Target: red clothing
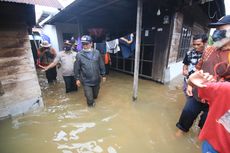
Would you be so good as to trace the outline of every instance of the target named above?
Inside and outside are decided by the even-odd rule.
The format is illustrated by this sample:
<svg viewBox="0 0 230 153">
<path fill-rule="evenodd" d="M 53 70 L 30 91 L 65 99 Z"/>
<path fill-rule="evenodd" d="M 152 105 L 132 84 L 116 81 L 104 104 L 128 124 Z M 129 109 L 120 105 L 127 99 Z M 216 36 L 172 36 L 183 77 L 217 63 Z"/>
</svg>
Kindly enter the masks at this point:
<svg viewBox="0 0 230 153">
<path fill-rule="evenodd" d="M 205 123 L 204 126 L 201 131 L 199 137 L 200 140 L 206 140 L 212 145 L 214 149 L 220 153 L 230 153 L 230 82 L 220 82 L 216 83 L 208 83 L 206 88 L 199 88 L 198 91 L 199 97 L 208 101 L 209 107 L 209 112 Z"/>
<path fill-rule="evenodd" d="M 110 57 L 110 55 L 107 51 L 106 54 L 104 56 L 104 62 L 105 64 L 109 64 L 111 60 Z"/>
<path fill-rule="evenodd" d="M 216 48 L 212 46 L 207 48 L 206 48 L 204 53 L 203 54 L 202 58 L 198 63 L 196 66 L 197 71 L 198 70 L 202 69 L 204 72 L 208 72 L 212 75 L 214 75 L 214 68 L 216 64 L 223 62 L 228 62 L 228 55 L 230 52 L 230 50 L 224 50 L 226 51 L 220 50 L 219 50 Z"/>
</svg>

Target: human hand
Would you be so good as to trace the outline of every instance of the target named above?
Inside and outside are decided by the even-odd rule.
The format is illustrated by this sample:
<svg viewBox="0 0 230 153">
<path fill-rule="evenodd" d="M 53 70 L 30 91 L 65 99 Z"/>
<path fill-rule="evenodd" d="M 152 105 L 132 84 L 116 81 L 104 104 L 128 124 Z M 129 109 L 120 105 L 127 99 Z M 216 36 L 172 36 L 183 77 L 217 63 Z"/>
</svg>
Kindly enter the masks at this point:
<svg viewBox="0 0 230 153">
<path fill-rule="evenodd" d="M 80 80 L 76 80 L 76 84 L 79 88 L 81 85 L 81 84 Z"/>
<path fill-rule="evenodd" d="M 194 72 L 191 76 L 190 74 L 189 80 L 192 84 L 198 87 L 202 88 L 206 87 L 205 83 L 210 82 L 214 82 L 216 81 L 213 76 L 208 73 L 204 73 L 203 70 L 198 71 Z"/>
<path fill-rule="evenodd" d="M 45 69 L 45 67 L 39 64 L 38 63 L 38 67 L 44 69 Z"/>
<path fill-rule="evenodd" d="M 42 67 L 44 68 L 40 71 L 44 72 L 48 70 L 50 68 L 46 67 Z"/>
<path fill-rule="evenodd" d="M 102 77 L 103 83 L 106 82 L 106 77 Z"/>
<path fill-rule="evenodd" d="M 182 74 L 187 77 L 189 75 L 188 70 L 183 70 Z"/>
<path fill-rule="evenodd" d="M 193 92 L 192 91 L 193 87 L 192 86 L 188 84 L 187 86 L 186 93 L 188 96 L 193 96 Z"/>
</svg>

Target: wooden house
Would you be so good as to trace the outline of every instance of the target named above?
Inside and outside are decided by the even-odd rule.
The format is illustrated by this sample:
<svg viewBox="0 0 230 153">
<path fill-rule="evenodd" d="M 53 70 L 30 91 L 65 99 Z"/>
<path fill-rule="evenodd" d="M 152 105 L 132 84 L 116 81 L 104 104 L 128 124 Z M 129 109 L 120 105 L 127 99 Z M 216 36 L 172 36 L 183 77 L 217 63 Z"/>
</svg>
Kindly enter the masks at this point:
<svg viewBox="0 0 230 153">
<path fill-rule="evenodd" d="M 41 90 L 39 84 L 34 62 L 32 54 L 30 42 L 29 37 L 32 28 L 35 24 L 35 8 L 34 10 L 35 1 L 29 0 L 9 0 L 5 1 L 0 1 L 0 19 L 1 17 L 0 26 L 0 118 L 22 114 L 35 109 L 44 107 L 43 102 L 41 95 Z M 39 4 L 47 5 L 49 3 L 40 1 L 37 3 Z"/>
<path fill-rule="evenodd" d="M 143 6 L 141 36 L 141 43 L 139 76 L 162 83 L 166 83 L 182 73 L 182 60 L 185 54 L 189 49 L 191 45 L 191 39 L 193 34 L 210 32 L 206 25 L 211 21 L 215 21 L 225 15 L 224 0 L 146 0 L 142 0 Z M 83 0 L 81 1 L 75 1 L 57 14 L 46 23 L 55 26 L 59 26 L 60 24 L 65 27 L 65 24 L 71 24 L 73 28 L 64 28 L 70 31 L 78 31 L 79 35 L 88 33 L 88 30 L 93 28 L 98 29 L 104 29 L 111 39 L 119 38 L 120 37 L 136 31 L 137 4 L 137 0 L 96 0 L 92 1 L 88 0 Z M 130 74 L 133 74 L 134 70 L 134 56 L 125 59 L 121 56 L 121 52 L 116 54 L 112 54 L 112 68 L 118 71 Z"/>
</svg>

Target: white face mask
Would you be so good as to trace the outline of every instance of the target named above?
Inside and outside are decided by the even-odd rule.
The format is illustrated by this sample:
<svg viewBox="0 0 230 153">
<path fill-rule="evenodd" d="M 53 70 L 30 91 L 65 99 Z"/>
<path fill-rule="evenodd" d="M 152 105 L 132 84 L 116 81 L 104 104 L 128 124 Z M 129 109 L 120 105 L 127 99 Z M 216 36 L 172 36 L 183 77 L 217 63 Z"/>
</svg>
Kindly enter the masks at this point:
<svg viewBox="0 0 230 153">
<path fill-rule="evenodd" d="M 85 49 L 83 50 L 89 52 L 92 51 L 92 48 L 88 48 L 90 49 Z"/>
</svg>

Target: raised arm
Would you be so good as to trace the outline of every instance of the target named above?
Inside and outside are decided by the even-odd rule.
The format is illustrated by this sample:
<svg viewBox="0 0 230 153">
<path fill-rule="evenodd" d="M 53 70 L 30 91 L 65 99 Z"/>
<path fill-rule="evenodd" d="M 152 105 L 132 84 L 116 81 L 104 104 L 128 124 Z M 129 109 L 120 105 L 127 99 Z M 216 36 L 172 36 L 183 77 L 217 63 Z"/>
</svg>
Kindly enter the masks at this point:
<svg viewBox="0 0 230 153">
<path fill-rule="evenodd" d="M 203 88 L 207 86 L 205 84 L 208 82 L 214 82 L 216 81 L 213 76 L 208 73 L 204 73 L 203 70 L 199 70 L 201 71 L 197 71 L 190 75 L 190 76 L 188 80 L 188 84 L 192 86 L 195 86 L 199 88 Z"/>
</svg>

